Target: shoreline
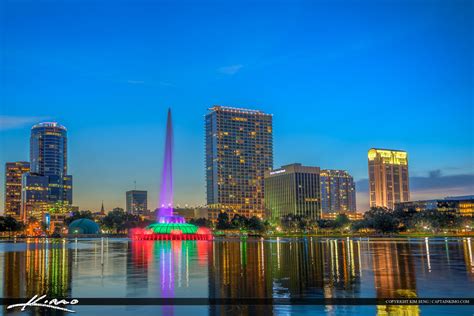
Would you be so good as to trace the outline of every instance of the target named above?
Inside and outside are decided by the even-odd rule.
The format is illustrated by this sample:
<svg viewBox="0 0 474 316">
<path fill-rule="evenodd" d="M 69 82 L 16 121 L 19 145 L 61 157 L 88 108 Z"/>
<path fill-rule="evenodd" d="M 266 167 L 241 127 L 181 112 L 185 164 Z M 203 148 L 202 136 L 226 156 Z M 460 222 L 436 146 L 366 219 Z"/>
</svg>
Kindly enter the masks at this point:
<svg viewBox="0 0 474 316">
<path fill-rule="evenodd" d="M 262 238 L 265 239 L 288 238 L 323 238 L 327 239 L 338 238 L 366 238 L 383 240 L 384 239 L 396 239 L 419 238 L 453 238 L 474 237 L 474 232 L 467 232 L 469 233 L 433 234 L 420 233 L 394 234 L 285 234 L 263 235 L 253 234 L 249 235 L 239 234 L 231 234 L 227 235 L 223 234 L 214 236 L 214 240 L 233 239 L 258 239 Z M 72 240 L 79 239 L 90 239 L 113 238 L 126 238 L 131 239 L 127 234 L 105 234 L 103 235 L 84 235 L 70 236 L 72 235 L 58 237 L 42 236 L 0 236 L 0 240 L 15 240 L 38 239 L 49 239 L 47 240 L 62 239 Z"/>
</svg>

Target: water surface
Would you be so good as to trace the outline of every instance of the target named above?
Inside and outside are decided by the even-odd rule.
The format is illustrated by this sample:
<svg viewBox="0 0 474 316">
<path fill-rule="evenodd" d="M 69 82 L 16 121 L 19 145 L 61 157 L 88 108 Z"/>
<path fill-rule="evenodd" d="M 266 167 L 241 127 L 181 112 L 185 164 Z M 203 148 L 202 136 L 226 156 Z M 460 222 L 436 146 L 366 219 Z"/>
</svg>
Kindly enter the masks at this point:
<svg viewBox="0 0 474 316">
<path fill-rule="evenodd" d="M 469 238 L 377 239 L 280 238 L 271 240 L 255 239 L 226 239 L 211 241 L 130 241 L 126 239 L 106 239 L 102 251 L 100 239 L 66 240 L 31 239 L 27 241 L 0 242 L 0 262 L 3 297 L 31 297 L 37 294 L 46 294 L 50 297 L 123 297 L 152 298 L 156 297 L 197 298 L 383 298 L 474 297 L 473 241 Z M 79 304 L 72 308 L 80 315 L 131 315 L 142 313 L 157 315 L 318 315 L 473 315 L 472 306 L 264 306 L 83 306 Z M 7 312 L 4 307 L 3 313 L 24 315 L 28 312 Z M 27 313 L 40 315 L 48 312 L 40 310 Z M 58 315 L 63 312 L 50 312 Z"/>
</svg>

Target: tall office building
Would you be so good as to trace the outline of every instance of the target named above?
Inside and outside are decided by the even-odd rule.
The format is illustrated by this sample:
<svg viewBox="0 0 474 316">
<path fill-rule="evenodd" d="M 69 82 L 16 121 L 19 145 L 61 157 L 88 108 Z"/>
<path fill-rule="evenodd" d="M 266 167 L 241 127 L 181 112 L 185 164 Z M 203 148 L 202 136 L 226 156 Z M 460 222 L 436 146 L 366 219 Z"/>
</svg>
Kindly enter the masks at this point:
<svg viewBox="0 0 474 316">
<path fill-rule="evenodd" d="M 209 209 L 209 219 L 216 219 L 220 211 L 226 211 L 232 213 L 237 213 L 248 217 L 255 216 L 263 217 L 265 212 L 264 207 L 264 172 L 272 169 L 273 159 L 272 115 L 264 113 L 260 111 L 219 106 L 213 106 L 205 117 L 206 143 L 206 164 L 207 202 Z"/>
<path fill-rule="evenodd" d="M 356 212 L 356 194 L 354 181 L 352 176 L 347 171 L 341 170 L 321 170 L 320 176 L 321 190 L 321 203 L 322 213 L 326 214 L 329 213 L 337 213 Z"/>
<path fill-rule="evenodd" d="M 30 171 L 30 166 L 29 162 L 7 162 L 5 166 L 5 208 L 4 212 L 6 216 L 11 216 L 17 219 L 20 219 L 21 213 L 21 183 L 22 175 Z"/>
<path fill-rule="evenodd" d="M 65 127 L 53 122 L 45 122 L 33 126 L 31 130 L 30 143 L 30 154 L 31 172 L 42 175 L 51 176 L 63 176 L 67 174 L 67 131 Z"/>
<path fill-rule="evenodd" d="M 319 219 L 321 216 L 320 191 L 320 168 L 303 166 L 300 164 L 291 164 L 265 173 L 265 204 L 269 217 L 274 220 L 278 220 L 283 216 L 291 214 L 302 215 L 312 219 Z"/>
<path fill-rule="evenodd" d="M 130 213 L 136 215 L 144 215 L 147 211 L 148 210 L 147 205 L 147 191 L 137 190 L 126 191 L 126 209 L 127 213 Z"/>
<path fill-rule="evenodd" d="M 368 151 L 369 184 L 370 200 L 370 207 L 386 207 L 390 209 L 394 209 L 395 203 L 409 201 L 408 157 L 406 152 L 401 150 L 379 149 L 373 148 Z"/>
<path fill-rule="evenodd" d="M 33 126 L 31 130 L 30 145 L 30 172 L 23 175 L 22 182 L 22 219 L 26 220 L 31 217 L 35 217 L 39 219 L 46 213 L 51 213 L 55 216 L 63 216 L 67 211 L 67 206 L 72 204 L 72 176 L 67 174 L 67 131 L 65 127 L 53 122 L 45 122 Z"/>
</svg>

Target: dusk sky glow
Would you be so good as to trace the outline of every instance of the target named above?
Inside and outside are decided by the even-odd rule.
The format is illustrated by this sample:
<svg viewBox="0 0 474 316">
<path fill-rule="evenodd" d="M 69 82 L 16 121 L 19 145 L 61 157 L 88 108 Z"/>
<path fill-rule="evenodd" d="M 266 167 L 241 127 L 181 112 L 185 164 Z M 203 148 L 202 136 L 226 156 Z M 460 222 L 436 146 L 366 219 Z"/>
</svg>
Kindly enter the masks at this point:
<svg viewBox="0 0 474 316">
<path fill-rule="evenodd" d="M 274 167 L 296 162 L 324 168 L 349 170 L 357 182 L 358 209 L 362 211 L 367 209 L 367 150 L 372 147 L 402 149 L 408 152 L 412 199 L 441 198 L 450 195 L 474 194 L 473 108 L 474 104 L 473 21 L 473 2 L 469 0 L 367 1 L 59 1 L 1 1 L 0 3 L 0 186 L 0 210 L 3 210 L 5 161 L 29 161 L 29 139 L 31 126 L 41 121 L 56 121 L 68 128 L 68 166 L 74 182 L 74 204 L 82 209 L 99 210 L 103 199 L 106 210 L 125 205 L 125 192 L 134 188 L 148 190 L 149 207 L 157 208 L 168 107 L 173 111 L 175 204 L 203 205 L 205 201 L 204 118 L 208 108 L 216 104 L 261 110 L 273 114 Z"/>
</svg>

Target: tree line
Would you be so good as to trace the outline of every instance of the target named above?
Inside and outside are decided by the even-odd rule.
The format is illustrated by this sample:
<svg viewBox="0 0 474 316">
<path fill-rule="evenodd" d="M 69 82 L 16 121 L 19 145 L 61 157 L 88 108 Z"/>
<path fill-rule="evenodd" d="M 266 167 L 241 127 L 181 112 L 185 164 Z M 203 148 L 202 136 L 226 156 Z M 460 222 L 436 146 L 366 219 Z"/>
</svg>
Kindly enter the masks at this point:
<svg viewBox="0 0 474 316">
<path fill-rule="evenodd" d="M 441 212 L 437 210 L 427 210 L 417 211 L 413 209 L 408 211 L 400 210 L 392 210 L 380 207 L 375 207 L 365 212 L 361 220 L 352 221 L 344 214 L 340 214 L 333 220 L 312 220 L 305 216 L 294 215 L 290 214 L 282 217 L 280 221 L 281 228 L 286 231 L 302 231 L 304 232 L 322 230 L 345 231 L 349 232 L 372 231 L 379 233 L 393 233 L 413 231 L 414 232 L 429 232 L 438 233 L 442 231 L 451 230 L 469 229 L 473 227 L 474 222 L 473 217 L 463 217 L 452 212 Z"/>
<path fill-rule="evenodd" d="M 255 216 L 249 218 L 235 213 L 232 217 L 226 212 L 221 212 L 215 223 L 205 218 L 190 219 L 190 223 L 200 227 L 207 227 L 222 230 L 244 230 L 260 232 L 280 231 L 287 232 L 302 232 L 307 233 L 325 231 L 394 233 L 411 231 L 416 232 L 430 232 L 437 233 L 448 230 L 458 230 L 474 228 L 474 217 L 464 217 L 452 212 L 441 212 L 437 210 L 426 210 L 418 211 L 414 209 L 404 210 L 391 210 L 386 208 L 374 207 L 364 213 L 362 220 L 351 221 L 345 214 L 339 214 L 334 220 L 314 219 L 303 215 L 287 214 L 274 223 Z M 143 220 L 139 216 L 128 213 L 122 210 L 113 210 L 97 222 L 105 230 L 111 233 L 126 233 L 129 229 L 138 227 L 143 228 L 154 222 L 148 219 Z M 11 216 L 0 216 L 0 232 L 18 232 L 25 230 L 25 225 Z M 94 220 L 94 215 L 89 211 L 75 211 L 66 219 L 64 224 L 68 225 L 75 220 L 83 218 Z"/>
</svg>

